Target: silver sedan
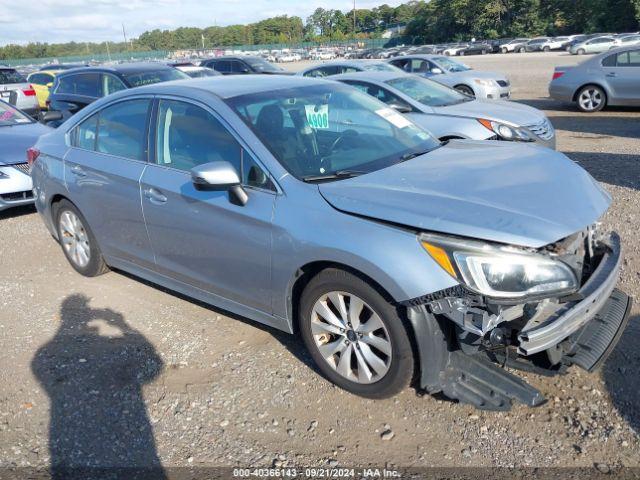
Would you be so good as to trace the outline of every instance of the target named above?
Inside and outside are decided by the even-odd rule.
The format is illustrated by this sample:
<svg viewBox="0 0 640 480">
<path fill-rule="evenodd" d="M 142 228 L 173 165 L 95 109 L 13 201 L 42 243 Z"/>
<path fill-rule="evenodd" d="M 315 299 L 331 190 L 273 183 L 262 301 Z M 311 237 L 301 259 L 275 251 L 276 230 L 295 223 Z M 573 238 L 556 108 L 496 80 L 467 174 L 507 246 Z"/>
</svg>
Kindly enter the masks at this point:
<svg viewBox="0 0 640 480">
<path fill-rule="evenodd" d="M 505 75 L 493 72 L 477 71 L 462 63 L 442 55 L 412 55 L 391 59 L 389 63 L 409 73 L 413 73 L 433 80 L 444 85 L 454 88 L 468 95 L 481 99 L 497 100 L 510 98 L 510 82 Z"/>
<path fill-rule="evenodd" d="M 389 72 L 359 72 L 335 76 L 331 78 L 351 85 L 373 96 L 406 115 L 413 121 L 441 140 L 459 139 L 516 141 L 533 142 L 546 147 L 555 148 L 556 141 L 554 128 L 542 112 L 534 108 L 513 102 L 478 100 L 430 80 L 409 74 Z"/>
<path fill-rule="evenodd" d="M 623 47 L 600 54 L 576 66 L 564 66 L 556 68 L 549 86 L 549 93 L 552 98 L 569 103 L 575 102 L 580 110 L 587 112 L 594 112 L 602 110 L 606 106 L 640 106 L 640 45 L 629 47 Z"/>
</svg>

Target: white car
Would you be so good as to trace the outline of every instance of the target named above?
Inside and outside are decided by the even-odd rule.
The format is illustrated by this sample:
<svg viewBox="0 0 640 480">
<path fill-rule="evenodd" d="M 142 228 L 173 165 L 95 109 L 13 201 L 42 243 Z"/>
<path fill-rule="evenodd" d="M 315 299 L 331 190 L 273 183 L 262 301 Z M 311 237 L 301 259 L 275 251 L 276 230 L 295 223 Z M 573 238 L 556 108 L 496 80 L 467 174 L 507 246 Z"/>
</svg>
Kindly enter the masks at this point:
<svg viewBox="0 0 640 480">
<path fill-rule="evenodd" d="M 336 58 L 335 52 L 331 51 L 316 51 L 316 52 L 312 54 L 312 59 L 317 60 L 331 60 Z"/>
<path fill-rule="evenodd" d="M 459 44 L 446 48 L 442 53 L 447 56 L 456 56 L 460 54 L 460 52 L 468 47 L 468 44 Z"/>
<path fill-rule="evenodd" d="M 571 38 L 567 36 L 550 38 L 543 44 L 542 49 L 544 51 L 556 50 L 560 50 L 564 48 L 565 45 L 571 41 Z"/>
<path fill-rule="evenodd" d="M 616 46 L 617 47 L 628 46 L 633 45 L 640 44 L 640 34 L 631 34 L 633 35 L 629 35 L 616 38 L 615 42 Z"/>
<path fill-rule="evenodd" d="M 525 44 L 531 39 L 525 38 L 516 38 L 506 43 L 501 45 L 501 53 L 510 53 L 517 52 L 521 53 L 525 52 Z"/>
</svg>

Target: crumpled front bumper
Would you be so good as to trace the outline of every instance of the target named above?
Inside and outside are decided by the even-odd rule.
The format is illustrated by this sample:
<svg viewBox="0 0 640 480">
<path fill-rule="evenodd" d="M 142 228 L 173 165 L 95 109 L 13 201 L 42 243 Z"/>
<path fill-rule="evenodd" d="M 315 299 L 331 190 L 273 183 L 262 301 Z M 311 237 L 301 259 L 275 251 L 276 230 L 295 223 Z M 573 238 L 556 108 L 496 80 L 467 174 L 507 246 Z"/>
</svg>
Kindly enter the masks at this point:
<svg viewBox="0 0 640 480">
<path fill-rule="evenodd" d="M 595 271 L 579 291 L 578 296 L 581 300 L 564 304 L 561 309 L 540 325 L 526 326 L 518 337 L 519 344 L 518 353 L 526 356 L 550 349 L 577 331 L 593 319 L 603 307 L 611 295 L 618 280 L 622 261 L 622 250 L 618 234 L 612 233 L 607 242 L 608 247 Z"/>
</svg>

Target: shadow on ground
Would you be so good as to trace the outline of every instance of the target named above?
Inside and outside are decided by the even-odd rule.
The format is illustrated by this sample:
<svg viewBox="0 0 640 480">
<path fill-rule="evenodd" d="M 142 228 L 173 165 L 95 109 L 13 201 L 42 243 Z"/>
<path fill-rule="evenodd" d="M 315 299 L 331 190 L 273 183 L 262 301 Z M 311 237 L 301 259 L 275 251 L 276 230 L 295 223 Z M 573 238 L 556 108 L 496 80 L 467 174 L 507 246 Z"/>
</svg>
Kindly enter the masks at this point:
<svg viewBox="0 0 640 480">
<path fill-rule="evenodd" d="M 640 382 L 640 351 L 637 347 L 640 343 L 640 315 L 636 315 L 630 319 L 629 323 L 617 346 L 605 363 L 602 369 L 602 375 L 614 405 L 618 411 L 636 433 L 640 435 L 640 397 L 638 393 L 638 386 Z"/>
<path fill-rule="evenodd" d="M 597 180 L 609 184 L 640 190 L 640 154 L 597 153 L 587 152 L 566 152 L 566 155 L 579 164 L 585 169 Z"/>
<path fill-rule="evenodd" d="M 0 211 L 0 221 L 11 218 L 23 216 L 31 214 L 36 213 L 36 208 L 32 205 L 27 205 L 25 206 L 15 207 Z"/>
<path fill-rule="evenodd" d="M 129 326 L 121 314 L 110 309 L 95 309 L 90 307 L 88 298 L 82 295 L 71 295 L 64 299 L 60 311 L 60 326 L 53 339 L 39 349 L 32 362 L 32 371 L 50 398 L 49 446 L 52 479 L 80 479 L 143 478 L 164 479 L 165 475 L 156 451 L 154 436 L 142 395 L 142 386 L 161 374 L 163 363 L 150 342 L 141 334 Z"/>
</svg>

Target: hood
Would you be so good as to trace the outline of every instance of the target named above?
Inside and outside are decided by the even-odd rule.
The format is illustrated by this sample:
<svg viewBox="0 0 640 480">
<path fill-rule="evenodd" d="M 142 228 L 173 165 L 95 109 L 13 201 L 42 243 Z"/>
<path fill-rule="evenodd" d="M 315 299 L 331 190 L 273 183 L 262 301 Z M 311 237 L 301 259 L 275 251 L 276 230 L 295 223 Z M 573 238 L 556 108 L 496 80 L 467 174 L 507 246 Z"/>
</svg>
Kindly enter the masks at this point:
<svg viewBox="0 0 640 480">
<path fill-rule="evenodd" d="M 588 173 L 561 153 L 532 145 L 503 142 L 454 141 L 420 157 L 354 178 L 320 184 L 319 189 L 323 197 L 338 210 L 411 227 L 419 230 L 443 233 L 527 247 L 538 248 L 580 231 L 598 220 L 610 205 L 610 197 Z"/>
<path fill-rule="evenodd" d="M 513 102 L 498 100 L 474 100 L 458 104 L 442 107 L 433 107 L 434 112 L 445 115 L 457 116 L 475 118 L 483 118 L 495 121 L 508 123 L 517 126 L 523 126 L 536 124 L 542 121 L 546 118 L 539 110 L 529 106 Z"/>
<path fill-rule="evenodd" d="M 21 124 L 10 126 L 0 126 L 0 165 L 9 165 L 26 162 L 26 150 L 34 145 L 41 135 L 51 132 L 51 128 L 39 123 L 32 123 L 30 124 Z"/>
</svg>

